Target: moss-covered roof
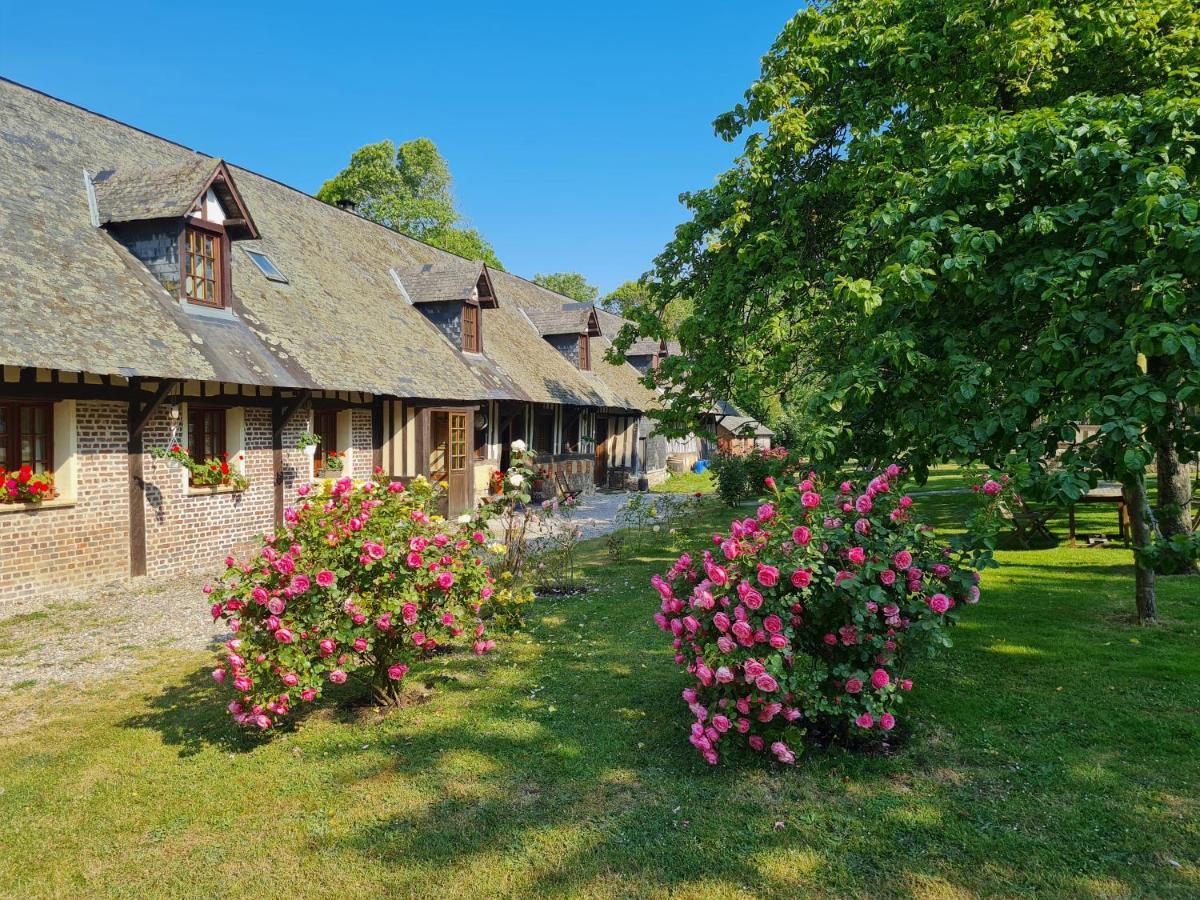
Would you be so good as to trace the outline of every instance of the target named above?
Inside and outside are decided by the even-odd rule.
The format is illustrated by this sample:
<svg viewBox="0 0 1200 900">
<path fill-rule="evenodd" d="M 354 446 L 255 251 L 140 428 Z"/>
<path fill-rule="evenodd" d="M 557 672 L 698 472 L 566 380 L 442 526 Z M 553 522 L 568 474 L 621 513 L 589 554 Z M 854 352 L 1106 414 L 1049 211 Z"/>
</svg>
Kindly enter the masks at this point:
<svg viewBox="0 0 1200 900">
<path fill-rule="evenodd" d="M 483 310 L 484 356 L 465 354 L 450 344 L 405 295 L 396 280 L 423 270 L 448 276 L 430 287 L 440 293 L 459 294 L 466 276 L 482 266 L 424 244 L 248 170 L 227 167 L 261 237 L 235 241 L 232 253 L 233 319 L 218 322 L 185 310 L 105 228 L 93 226 L 85 174 L 113 173 L 108 188 L 98 185 L 95 204 L 120 217 L 182 213 L 170 196 L 176 189 L 188 204 L 219 160 L 0 78 L 0 299 L 8 326 L 0 330 L 0 364 L 96 373 L 227 381 L 272 386 L 352 390 L 404 397 L 454 400 L 507 399 L 641 409 L 649 392 L 624 378 L 580 372 L 540 337 L 521 313 L 534 287 L 542 302 L 561 306 L 572 301 L 507 273 L 489 272 L 500 308 Z M 245 251 L 265 252 L 288 281 L 267 280 Z M 140 192 L 123 178 L 131 172 L 145 173 L 151 184 Z"/>
</svg>

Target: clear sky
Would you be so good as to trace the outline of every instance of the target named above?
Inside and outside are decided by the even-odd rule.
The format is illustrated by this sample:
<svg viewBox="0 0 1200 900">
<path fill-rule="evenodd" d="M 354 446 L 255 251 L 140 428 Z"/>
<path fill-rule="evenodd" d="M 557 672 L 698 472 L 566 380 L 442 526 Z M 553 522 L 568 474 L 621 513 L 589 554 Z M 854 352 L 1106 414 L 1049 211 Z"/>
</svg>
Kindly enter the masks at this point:
<svg viewBox="0 0 1200 900">
<path fill-rule="evenodd" d="M 800 0 L 648 0 L 587 4 L 564 2 L 348 2 L 314 5 L 255 2 L 51 3 L 0 1 L 0 74 L 313 193 L 348 162 L 351 152 L 364 143 L 429 136 L 451 165 L 458 207 L 494 246 L 507 269 L 523 275 L 562 270 L 580 271 L 606 291 L 646 270 L 685 214 L 678 193 L 708 186 L 738 150 L 713 136 L 711 121 L 734 104 L 758 73 L 759 61 Z"/>
</svg>

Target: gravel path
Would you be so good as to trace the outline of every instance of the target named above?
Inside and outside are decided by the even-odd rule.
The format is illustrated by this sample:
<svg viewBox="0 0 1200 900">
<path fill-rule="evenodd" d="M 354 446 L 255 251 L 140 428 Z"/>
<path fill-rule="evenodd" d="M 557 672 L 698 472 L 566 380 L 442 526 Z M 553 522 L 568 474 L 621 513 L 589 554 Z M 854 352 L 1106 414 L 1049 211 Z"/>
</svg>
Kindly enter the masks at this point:
<svg viewBox="0 0 1200 900">
<path fill-rule="evenodd" d="M 0 693 L 41 683 L 85 684 L 98 682 L 139 666 L 148 653 L 164 649 L 203 650 L 224 639 L 225 629 L 213 623 L 201 588 L 211 575 L 191 575 L 117 580 L 59 594 L 0 605 Z M 575 520 L 586 538 L 600 536 L 617 528 L 616 514 L 631 494 L 604 492 L 587 496 L 578 505 Z M 530 536 L 539 536 L 536 526 Z"/>
<path fill-rule="evenodd" d="M 147 652 L 169 648 L 201 651 L 224 637 L 224 629 L 213 623 L 201 589 L 207 578 L 204 574 L 155 578 L 123 579 L 84 589 L 69 591 L 37 601 L 24 601 L 0 606 L 0 691 L 37 684 L 56 683 L 84 684 L 101 681 L 139 665 Z"/>
</svg>

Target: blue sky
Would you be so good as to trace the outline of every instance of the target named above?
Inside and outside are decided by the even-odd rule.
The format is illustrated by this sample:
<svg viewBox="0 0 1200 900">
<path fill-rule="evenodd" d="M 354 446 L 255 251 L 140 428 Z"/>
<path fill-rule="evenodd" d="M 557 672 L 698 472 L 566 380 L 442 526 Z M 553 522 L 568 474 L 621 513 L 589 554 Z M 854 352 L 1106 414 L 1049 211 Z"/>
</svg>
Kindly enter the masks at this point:
<svg viewBox="0 0 1200 900">
<path fill-rule="evenodd" d="M 459 207 L 493 244 L 508 269 L 521 273 L 578 270 L 606 290 L 645 271 L 685 215 L 678 193 L 708 186 L 739 149 L 714 137 L 710 122 L 736 102 L 758 73 L 759 59 L 799 3 L 767 0 L 570 4 L 558 2 L 352 3 L 318 5 L 259 3 L 160 3 L 0 3 L 0 74 L 311 192 L 346 164 L 352 151 L 366 142 L 432 138 L 450 162 Z"/>
</svg>

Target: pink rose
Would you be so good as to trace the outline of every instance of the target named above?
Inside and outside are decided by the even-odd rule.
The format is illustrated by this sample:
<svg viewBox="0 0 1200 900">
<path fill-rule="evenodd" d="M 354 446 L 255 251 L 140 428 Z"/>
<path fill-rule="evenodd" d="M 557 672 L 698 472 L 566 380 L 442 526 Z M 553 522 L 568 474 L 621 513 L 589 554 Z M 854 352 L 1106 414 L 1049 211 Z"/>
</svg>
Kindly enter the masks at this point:
<svg viewBox="0 0 1200 900">
<path fill-rule="evenodd" d="M 281 681 L 288 686 L 296 686 L 298 683 L 298 676 L 294 673 L 290 672 L 283 675 Z"/>
<path fill-rule="evenodd" d="M 855 723 L 861 728 L 868 729 L 872 728 L 874 724 L 874 720 L 871 714 L 864 712 L 856 718 Z"/>
<path fill-rule="evenodd" d="M 364 637 L 359 637 L 354 640 L 352 645 L 355 651 L 360 652 L 367 650 L 368 646 L 368 642 Z"/>
<path fill-rule="evenodd" d="M 907 692 L 912 690 L 913 684 L 911 679 L 905 679 L 900 682 L 901 689 Z"/>
<path fill-rule="evenodd" d="M 820 505 L 821 499 L 819 495 L 815 491 L 807 490 L 801 494 L 801 503 L 805 508 L 812 509 Z"/>
<path fill-rule="evenodd" d="M 747 740 L 750 747 L 757 751 L 761 751 L 765 745 L 764 739 L 759 735 L 751 735 Z"/>
<path fill-rule="evenodd" d="M 448 592 L 455 582 L 455 576 L 450 572 L 444 572 L 439 573 L 436 579 L 436 582 L 439 588 L 446 592 Z"/>
<path fill-rule="evenodd" d="M 388 668 L 388 677 L 392 680 L 401 680 L 409 672 L 409 666 L 404 663 L 397 663 Z"/>
<path fill-rule="evenodd" d="M 316 576 L 316 583 L 322 588 L 328 588 L 334 585 L 336 578 L 335 574 L 330 569 L 321 569 Z"/>
<path fill-rule="evenodd" d="M 774 566 L 760 563 L 757 572 L 757 579 L 760 584 L 766 588 L 770 588 L 776 585 L 779 579 L 779 569 Z"/>
<path fill-rule="evenodd" d="M 294 576 L 290 584 L 291 588 L 296 595 L 302 594 L 308 591 L 311 586 L 311 582 L 308 576 L 303 574 L 299 574 Z"/>
<path fill-rule="evenodd" d="M 343 684 L 347 679 L 347 674 L 343 671 L 339 669 L 336 669 L 329 673 L 329 680 L 336 684 Z"/>
<path fill-rule="evenodd" d="M 416 645 L 423 645 L 427 639 L 426 633 L 418 631 L 413 633 L 411 637 L 412 642 Z"/>
<path fill-rule="evenodd" d="M 901 570 L 908 569 L 912 564 L 912 555 L 907 551 L 903 550 L 896 553 L 893 557 L 893 561 L 896 567 Z"/>
<path fill-rule="evenodd" d="M 860 547 L 852 547 L 848 553 L 848 558 L 851 563 L 857 565 L 862 565 L 866 559 L 866 554 L 864 549 Z"/>
<path fill-rule="evenodd" d="M 885 713 L 880 717 L 879 724 L 884 731 L 889 731 L 893 729 L 895 725 L 895 717 L 890 713 Z"/>
<path fill-rule="evenodd" d="M 857 678 L 851 678 L 846 681 L 845 688 L 846 692 L 852 694 L 856 694 L 860 693 L 863 687 L 863 682 Z"/>
<path fill-rule="evenodd" d="M 277 641 L 282 644 L 290 644 L 293 639 L 293 635 L 291 631 L 285 628 L 281 628 L 275 632 L 274 636 Z"/>
<path fill-rule="evenodd" d="M 896 580 L 896 575 L 895 571 L 889 568 L 880 573 L 880 582 L 886 586 L 891 586 Z"/>
<path fill-rule="evenodd" d="M 805 526 L 799 526 L 793 530 L 792 535 L 793 542 L 799 546 L 803 547 L 808 545 L 811 541 L 812 535 L 811 530 Z"/>
<path fill-rule="evenodd" d="M 317 690 L 314 688 L 307 688 L 302 690 L 300 695 L 302 700 L 310 702 L 317 696 Z"/>
<path fill-rule="evenodd" d="M 319 651 L 319 655 L 323 658 L 332 655 L 336 647 L 336 643 L 330 639 L 323 639 L 318 643 Z"/>
<path fill-rule="evenodd" d="M 809 586 L 812 580 L 812 572 L 807 569 L 796 569 L 791 576 L 791 582 L 794 587 L 798 589 Z"/>
<path fill-rule="evenodd" d="M 224 668 L 218 667 L 212 671 L 211 676 L 214 681 L 219 684 L 223 684 L 226 678 L 226 672 Z"/>
<path fill-rule="evenodd" d="M 929 598 L 929 608 L 935 613 L 941 615 L 948 611 L 951 604 L 950 599 L 944 594 L 938 593 Z"/>
<path fill-rule="evenodd" d="M 755 680 L 756 687 L 763 692 L 772 692 L 777 690 L 779 686 L 775 679 L 769 674 L 764 674 L 758 676 Z"/>
<path fill-rule="evenodd" d="M 787 764 L 793 764 L 796 759 L 794 754 L 783 741 L 776 741 L 771 746 L 771 751 L 780 763 Z"/>
<path fill-rule="evenodd" d="M 878 668 L 871 674 L 871 682 L 873 687 L 878 690 L 890 685 L 890 676 L 883 668 Z"/>
</svg>

